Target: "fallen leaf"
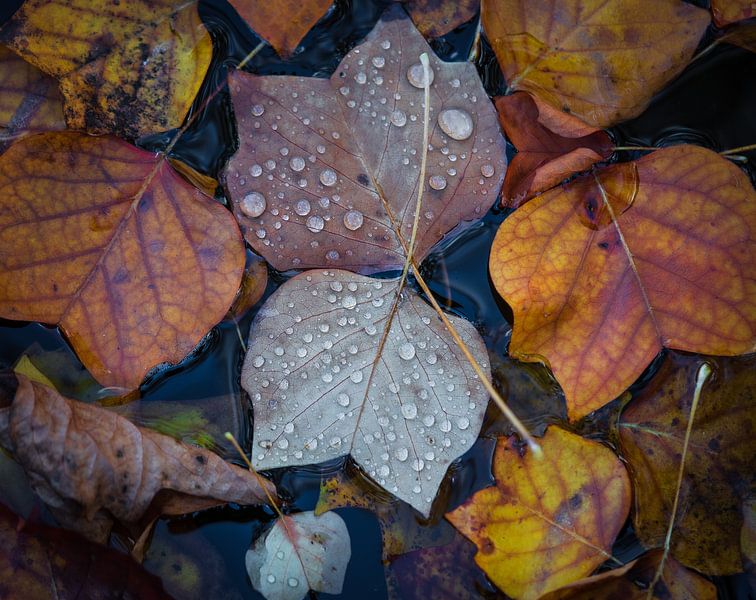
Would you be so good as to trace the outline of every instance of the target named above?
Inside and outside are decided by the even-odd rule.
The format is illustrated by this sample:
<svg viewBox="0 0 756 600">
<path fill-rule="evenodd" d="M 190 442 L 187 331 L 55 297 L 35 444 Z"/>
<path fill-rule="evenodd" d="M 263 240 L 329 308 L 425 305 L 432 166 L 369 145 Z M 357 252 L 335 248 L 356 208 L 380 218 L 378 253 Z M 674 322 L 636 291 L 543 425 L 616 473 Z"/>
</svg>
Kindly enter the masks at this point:
<svg viewBox="0 0 756 600">
<path fill-rule="evenodd" d="M 414 218 L 423 138 L 423 89 L 415 86 L 424 80 L 418 73 L 420 53 L 428 53 L 434 77 L 431 87 L 431 147 L 414 258 L 419 262 L 436 242 L 462 221 L 480 218 L 494 202 L 506 169 L 505 144 L 493 109 L 472 63 L 445 63 L 438 59 L 399 6 L 390 8 L 365 41 L 346 55 L 330 79 L 270 76 L 260 77 L 237 71 L 230 75 L 230 87 L 240 135 L 240 148 L 230 161 L 224 180 L 248 243 L 278 270 L 314 267 L 337 267 L 369 273 L 403 266 L 405 255 L 398 233 L 409 241 Z"/>
<path fill-rule="evenodd" d="M 254 588 L 268 600 L 300 600 L 308 595 L 308 590 L 330 594 L 340 594 L 348 564 L 351 557 L 351 542 L 348 530 L 342 518 L 332 511 L 318 516 L 309 511 L 280 517 L 269 531 L 257 539 L 245 558 L 246 568 Z"/>
<path fill-rule="evenodd" d="M 242 371 L 242 386 L 251 394 L 254 410 L 254 447 L 251 460 L 256 469 L 315 464 L 348 454 L 381 486 L 427 516 L 439 486 L 451 462 L 469 449 L 478 436 L 489 395 L 433 309 L 414 292 L 405 288 L 393 312 L 400 280 L 377 280 L 343 271 L 314 270 L 301 274 L 282 285 L 260 309 L 250 330 L 249 348 Z M 484 370 L 488 370 L 487 351 L 478 333 L 470 323 L 450 315 L 449 319 Z"/>
<path fill-rule="evenodd" d="M 224 207 L 200 193 L 172 171 L 165 160 L 112 137 L 96 138 L 73 132 L 39 134 L 22 139 L 0 156 L 0 317 L 60 324 L 82 362 L 102 385 L 135 389 L 149 370 L 160 362 L 179 362 L 226 313 L 239 286 L 244 260 L 243 244 L 233 218 Z"/>
<path fill-rule="evenodd" d="M 68 127 L 96 133 L 114 133 L 127 139 L 174 128 L 180 125 L 200 87 L 209 66 L 212 54 L 212 42 L 199 17 L 196 1 L 170 0 L 133 0 L 117 3 L 107 0 L 27 0 L 0 31 L 0 41 L 39 69 L 57 79 L 64 99 L 64 113 Z"/>
<path fill-rule="evenodd" d="M 655 94 L 682 71 L 692 56 L 710 20 L 707 11 L 678 0 L 657 0 L 650 11 L 645 0 L 567 0 L 555 3 L 531 2 L 527 0 L 485 0 L 482 9 L 482 22 L 511 90 L 529 91 L 560 110 L 577 116 L 594 127 L 605 127 L 641 114 Z"/>
<path fill-rule="evenodd" d="M 418 29 L 424 36 L 433 38 L 442 36 L 464 23 L 470 20 L 478 13 L 480 6 L 480 0 L 400 0 Z"/>
<path fill-rule="evenodd" d="M 127 524 L 137 524 L 155 501 L 164 514 L 181 514 L 220 503 L 257 504 L 266 501 L 265 491 L 252 473 L 225 462 L 212 452 L 182 444 L 170 437 L 136 427 L 127 420 L 99 407 L 68 400 L 50 388 L 31 382 L 22 375 L 4 374 L 0 381 L 0 444 L 11 452 L 27 473 L 33 488 L 63 526 L 76 530 L 95 542 L 106 543 L 114 520 Z M 275 493 L 274 485 L 266 482 L 269 491 Z M 159 501 L 154 497 L 161 492 Z"/>
<path fill-rule="evenodd" d="M 756 16 L 756 3 L 752 0 L 711 0 L 711 10 L 714 21 L 717 26 L 721 27 Z"/>
<path fill-rule="evenodd" d="M 503 222 L 495 238 L 490 258 L 490 274 L 495 287 L 514 311 L 514 327 L 509 353 L 520 360 L 547 362 L 564 390 L 570 419 L 576 420 L 609 402 L 631 385 L 663 347 L 710 354 L 734 355 L 753 351 L 756 338 L 756 255 L 754 245 L 756 222 L 756 193 L 746 175 L 737 167 L 711 151 L 692 146 L 678 146 L 657 151 L 631 163 L 617 164 L 533 199 Z"/>
<path fill-rule="evenodd" d="M 739 23 L 729 27 L 725 33 L 716 41 L 735 45 L 756 53 L 756 21 L 750 21 L 746 23 Z"/>
<path fill-rule="evenodd" d="M 655 585 L 653 594 L 649 595 L 649 587 L 656 574 L 662 554 L 662 550 L 653 550 L 622 567 L 580 580 L 542 596 L 539 600 L 595 600 L 605 598 L 615 598 L 625 600 L 716 600 L 717 596 L 716 586 L 693 571 L 687 569 L 668 555 L 665 561 L 661 578 Z"/>
<path fill-rule="evenodd" d="M 262 258 L 247 250 L 245 267 L 240 288 L 234 301 L 225 318 L 237 320 L 245 315 L 263 296 L 267 287 L 268 281 L 268 275 L 267 264 Z"/>
<path fill-rule="evenodd" d="M 753 356 L 748 358 L 725 359 L 705 358 L 713 367 L 714 374 L 704 385 L 692 428 L 677 514 L 671 540 L 671 553 L 679 561 L 706 574 L 721 575 L 743 571 L 740 543 L 744 505 L 752 495 L 756 481 L 753 458 L 756 454 L 754 431 L 754 384 L 756 361 Z M 688 421 L 697 371 L 704 358 L 671 353 L 649 385 L 622 413 L 618 425 L 621 452 L 628 464 L 635 490 L 634 526 L 640 540 L 648 549 L 664 545 L 675 494 L 683 442 Z"/>
<path fill-rule="evenodd" d="M 551 425 L 540 442 L 544 453 L 543 458 L 535 458 L 513 437 L 500 439 L 497 445 L 493 467 L 496 485 L 479 491 L 466 503 L 446 515 L 456 528 L 478 546 L 476 562 L 494 583 L 508 595 L 518 599 L 537 598 L 543 594 L 586 576 L 607 559 L 616 536 L 625 522 L 630 507 L 631 491 L 626 471 L 619 459 L 605 446 Z"/>
<path fill-rule="evenodd" d="M 517 92 L 511 95 L 498 97 L 495 101 L 501 125 L 507 137 L 517 149 L 517 153 L 508 168 L 502 191 L 502 206 L 516 208 L 537 194 L 553 187 L 574 173 L 587 169 L 597 162 L 610 157 L 613 151 L 613 145 L 607 133 L 586 125 L 574 116 L 563 113 L 527 93 Z"/>
</svg>

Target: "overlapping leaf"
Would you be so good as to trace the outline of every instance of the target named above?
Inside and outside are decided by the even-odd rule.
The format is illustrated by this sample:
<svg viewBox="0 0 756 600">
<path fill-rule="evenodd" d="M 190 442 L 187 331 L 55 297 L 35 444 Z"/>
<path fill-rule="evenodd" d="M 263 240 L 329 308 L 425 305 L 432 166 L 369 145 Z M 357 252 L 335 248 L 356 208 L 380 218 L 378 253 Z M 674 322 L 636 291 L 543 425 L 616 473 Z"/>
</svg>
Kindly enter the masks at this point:
<svg viewBox="0 0 756 600">
<path fill-rule="evenodd" d="M 718 27 L 721 27 L 756 16 L 756 6 L 752 0 L 712 0 L 711 5 L 711 9 L 714 21 Z"/>
<path fill-rule="evenodd" d="M 570 419 L 578 419 L 610 401 L 630 385 L 663 347 L 730 356 L 753 351 L 756 337 L 756 193 L 744 172 L 713 152 L 689 145 L 655 151 L 635 162 L 617 165 L 535 198 L 504 221 L 493 244 L 489 267 L 494 285 L 514 310 L 514 328 L 509 353 L 520 360 L 547 362 L 565 391 Z"/>
<path fill-rule="evenodd" d="M 348 454 L 380 485 L 427 516 L 439 486 L 451 461 L 469 449 L 479 432 L 489 395 L 431 307 L 410 290 L 404 290 L 393 313 L 400 280 L 377 280 L 342 271 L 313 270 L 297 276 L 280 287 L 261 308 L 253 324 L 242 374 L 242 385 L 252 396 L 254 411 L 254 434 L 253 465 L 259 469 L 317 463 Z M 488 369 L 486 348 L 473 326 L 460 318 L 449 318 L 484 370 Z"/>
<path fill-rule="evenodd" d="M 480 0 L 396 0 L 402 2 L 420 32 L 427 37 L 438 37 L 444 35 L 474 17 L 480 8 Z"/>
<path fill-rule="evenodd" d="M 415 257 L 420 261 L 440 238 L 462 221 L 481 217 L 494 201 L 505 172 L 504 141 L 494 112 L 472 63 L 441 63 L 399 6 L 389 10 L 365 41 L 347 54 L 330 80 L 293 77 L 259 77 L 239 72 L 230 75 L 230 87 L 239 130 L 240 148 L 229 163 L 225 182 L 247 241 L 276 268 L 336 267 L 368 272 L 402 266 L 405 254 L 397 233 L 410 240 L 420 171 L 423 124 L 423 77 L 418 55 L 428 52 L 432 70 L 430 147 Z"/>
<path fill-rule="evenodd" d="M 137 387 L 147 371 L 162 361 L 177 362 L 193 349 L 206 332 L 224 316 L 239 286 L 244 260 L 242 241 L 232 217 L 223 207 L 195 189 L 175 174 L 164 160 L 114 138 L 95 138 L 68 131 L 25 137 L 0 157 L 0 317 L 60 324 L 83 363 L 102 384 L 131 388 Z"/>
<path fill-rule="evenodd" d="M 605 446 L 551 426 L 541 441 L 544 458 L 535 458 L 514 438 L 501 438 L 497 446 L 493 467 L 496 485 L 477 492 L 468 502 L 446 515 L 453 525 L 478 546 L 476 562 L 496 585 L 513 598 L 535 598 L 589 574 L 609 557 L 610 549 L 629 511 L 631 494 L 627 473 L 618 458 Z"/>
</svg>

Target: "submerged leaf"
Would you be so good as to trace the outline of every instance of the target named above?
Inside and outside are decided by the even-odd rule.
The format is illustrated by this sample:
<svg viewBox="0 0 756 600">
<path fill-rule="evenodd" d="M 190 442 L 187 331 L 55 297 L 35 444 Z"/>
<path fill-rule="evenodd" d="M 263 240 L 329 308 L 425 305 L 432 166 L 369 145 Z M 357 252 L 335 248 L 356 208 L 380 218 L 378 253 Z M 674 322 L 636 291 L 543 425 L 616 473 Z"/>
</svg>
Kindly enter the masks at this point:
<svg viewBox="0 0 756 600">
<path fill-rule="evenodd" d="M 258 469 L 317 463 L 348 454 L 380 485 L 427 516 L 439 486 L 451 462 L 472 447 L 480 428 L 488 400 L 487 392 L 459 348 L 452 341 L 433 309 L 409 289 L 404 291 L 393 310 L 400 280 L 377 280 L 343 271 L 313 271 L 301 274 L 281 286 L 261 308 L 252 327 L 242 375 L 242 386 L 252 395 L 254 407 L 254 432 L 253 465 Z M 487 351 L 475 327 L 460 318 L 448 317 L 484 370 L 488 370 Z M 382 346 L 385 327 L 390 328 Z"/>
</svg>

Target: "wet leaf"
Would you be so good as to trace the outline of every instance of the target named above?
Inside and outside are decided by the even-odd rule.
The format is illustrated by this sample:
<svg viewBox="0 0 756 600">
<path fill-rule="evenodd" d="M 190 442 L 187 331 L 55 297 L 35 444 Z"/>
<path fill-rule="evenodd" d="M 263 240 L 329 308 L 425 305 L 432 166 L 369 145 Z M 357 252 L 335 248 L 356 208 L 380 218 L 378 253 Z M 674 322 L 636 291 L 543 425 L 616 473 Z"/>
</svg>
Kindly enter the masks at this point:
<svg viewBox="0 0 756 600">
<path fill-rule="evenodd" d="M 711 0 L 711 9 L 714 21 L 717 26 L 721 27 L 756 16 L 756 4 L 751 0 Z"/>
<path fill-rule="evenodd" d="M 410 15 L 417 28 L 424 36 L 433 38 L 442 36 L 471 19 L 476 15 L 480 7 L 480 0 L 400 0 Z"/>
<path fill-rule="evenodd" d="M 45 502 L 62 525 L 78 531 L 93 541 L 106 543 L 114 520 L 127 524 L 137 524 L 151 505 L 163 514 L 181 514 L 220 503 L 256 504 L 267 501 L 264 492 L 254 474 L 227 463 L 211 452 L 182 444 L 169 437 L 133 425 L 127 420 L 101 408 L 66 399 L 50 388 L 31 382 L 22 375 L 5 374 L 0 382 L 0 442 L 26 470 L 34 490 Z M 273 484 L 266 484 L 274 494 Z M 159 501 L 154 497 L 160 492 Z"/>
<path fill-rule="evenodd" d="M 661 578 L 655 586 L 653 595 L 649 596 L 648 589 L 654 579 L 662 554 L 662 550 L 654 550 L 624 566 L 576 582 L 544 595 L 539 600 L 594 600 L 602 598 L 615 598 L 625 600 L 717 600 L 716 588 L 712 583 L 693 571 L 687 569 L 671 557 L 666 558 Z"/>
<path fill-rule="evenodd" d="M 249 251 L 246 253 L 246 262 L 240 289 L 226 317 L 235 320 L 239 319 L 259 301 L 264 296 L 268 281 L 268 275 L 267 264 L 263 259 Z"/>
<path fill-rule="evenodd" d="M 331 594 L 340 594 L 351 553 L 351 542 L 346 525 L 341 517 L 332 511 L 316 517 L 311 511 L 280 517 L 270 530 L 257 539 L 246 555 L 246 568 L 254 588 L 269 600 L 299 600 L 305 597 L 309 590 Z"/>
<path fill-rule="evenodd" d="M 746 175 L 737 167 L 711 151 L 692 146 L 679 146 L 657 151 L 634 162 L 615 165 L 531 200 L 502 223 L 493 244 L 489 267 L 494 286 L 514 310 L 514 327 L 509 353 L 520 360 L 547 362 L 565 391 L 569 418 L 574 421 L 609 402 L 632 384 L 662 347 L 729 356 L 753 351 L 756 338 L 756 253 L 754 247 L 756 220 L 756 193 Z"/>
<path fill-rule="evenodd" d="M 22 139 L 0 157 L 0 317 L 60 324 L 82 362 L 103 385 L 136 388 L 149 369 L 162 362 L 178 362 L 186 356 L 214 324 L 221 320 L 231 304 L 239 286 L 244 260 L 243 245 L 232 216 L 220 205 L 193 188 L 171 170 L 166 161 L 114 138 L 96 138 L 69 132 L 36 135 Z"/>
<path fill-rule="evenodd" d="M 577 116 L 592 126 L 605 127 L 640 114 L 657 91 L 679 74 L 689 61 L 709 22 L 709 12 L 678 0 L 656 0 L 652 11 L 644 0 L 570 0 L 554 3 L 532 2 L 525 0 L 490 0 L 483 4 L 482 22 L 511 90 L 529 91 L 560 110 Z"/>
<path fill-rule="evenodd" d="M 604 446 L 551 425 L 541 441 L 544 458 L 535 458 L 513 437 L 500 439 L 497 445 L 493 467 L 496 485 L 477 492 L 468 502 L 446 515 L 455 527 L 474 542 L 478 548 L 476 562 L 496 585 L 513 598 L 534 598 L 588 575 L 609 557 L 610 549 L 629 512 L 631 493 L 627 473 L 618 458 Z"/>
<path fill-rule="evenodd" d="M 225 182 L 247 241 L 275 268 L 338 267 L 369 273 L 402 266 L 405 254 L 397 232 L 409 241 L 414 217 L 422 149 L 423 117 L 423 90 L 410 83 L 421 84 L 419 54 L 428 52 L 434 77 L 431 87 L 431 130 L 427 172 L 415 256 L 419 262 L 436 242 L 462 221 L 480 218 L 494 202 L 506 168 L 505 144 L 493 110 L 472 63 L 444 63 L 438 59 L 399 6 L 388 11 L 365 41 L 347 54 L 330 80 L 294 77 L 260 77 L 240 72 L 230 75 L 230 86 L 240 137 L 240 148 L 230 161 Z"/>
<path fill-rule="evenodd" d="M 198 91 L 210 63 L 212 48 L 210 37 L 199 19 L 196 2 L 176 0 L 132 0 L 115 3 L 109 0 L 27 0 L 0 32 L 0 40 L 32 64 L 58 80 L 65 101 L 64 110 L 66 122 L 70 128 L 86 130 L 92 133 L 115 133 L 127 139 L 174 128 L 180 125 Z"/>
<path fill-rule="evenodd" d="M 718 41 L 738 46 L 750 51 L 751 52 L 756 52 L 756 21 L 750 21 L 746 23 L 739 23 L 729 27 L 725 33 Z"/>
<path fill-rule="evenodd" d="M 713 365 L 714 375 L 704 385 L 692 428 L 676 520 L 672 535 L 671 552 L 677 560 L 704 573 L 718 575 L 743 571 L 740 543 L 741 530 L 744 523 L 743 512 L 756 484 L 753 463 L 756 447 L 754 432 L 754 384 L 756 361 L 752 355 L 748 358 L 726 359 L 705 358 Z M 642 543 L 649 548 L 662 546 L 667 532 L 677 481 L 683 442 L 691 405 L 697 370 L 704 358 L 670 354 L 650 384 L 623 412 L 618 427 L 622 454 L 628 463 L 635 490 L 634 526 Z"/>
<path fill-rule="evenodd" d="M 537 194 L 553 187 L 576 172 L 586 170 L 595 163 L 611 156 L 613 146 L 607 133 L 587 125 L 574 116 L 563 113 L 527 93 L 517 92 L 511 95 L 496 98 L 495 103 L 502 127 L 507 137 L 517 149 L 517 153 L 508 168 L 502 191 L 502 206 L 516 208 Z"/>
<path fill-rule="evenodd" d="M 377 280 L 343 271 L 314 270 L 301 274 L 281 286 L 260 309 L 252 327 L 241 382 L 252 397 L 254 409 L 254 432 L 253 465 L 258 469 L 318 463 L 348 454 L 380 485 L 427 516 L 439 486 L 451 462 L 469 449 L 479 432 L 489 396 L 459 348 L 454 343 L 433 309 L 412 291 L 405 289 L 393 313 L 400 280 Z M 449 317 L 459 334 L 483 368 L 488 369 L 487 352 L 474 326 L 459 318 Z M 389 329 L 382 347 L 383 332 Z"/>
</svg>

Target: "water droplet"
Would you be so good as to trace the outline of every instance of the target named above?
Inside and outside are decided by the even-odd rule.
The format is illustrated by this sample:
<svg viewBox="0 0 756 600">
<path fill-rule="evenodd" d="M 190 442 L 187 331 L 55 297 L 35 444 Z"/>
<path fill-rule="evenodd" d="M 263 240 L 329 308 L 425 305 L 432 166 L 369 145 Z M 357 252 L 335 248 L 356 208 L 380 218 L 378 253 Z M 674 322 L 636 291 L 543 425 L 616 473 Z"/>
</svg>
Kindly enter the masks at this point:
<svg viewBox="0 0 756 600">
<path fill-rule="evenodd" d="M 337 403 L 341 406 L 345 407 L 349 406 L 350 402 L 350 400 L 349 396 L 345 393 L 340 393 L 337 398 Z"/>
<path fill-rule="evenodd" d="M 444 419 L 444 420 L 440 422 L 439 427 L 441 431 L 446 433 L 450 431 L 451 431 L 452 427 L 451 421 L 448 419 Z"/>
<path fill-rule="evenodd" d="M 308 352 L 306 348 L 302 347 L 301 347 L 297 349 L 296 353 L 298 357 L 303 358 L 307 355 Z"/>
<path fill-rule="evenodd" d="M 289 578 L 287 582 L 290 587 L 296 587 L 300 584 L 299 583 L 298 579 L 292 577 L 290 578 Z"/>
<path fill-rule="evenodd" d="M 363 379 L 363 375 L 362 371 L 354 371 L 350 376 L 351 381 L 355 383 L 360 383 Z"/>
<path fill-rule="evenodd" d="M 396 110 L 391 113 L 390 118 L 390 122 L 394 125 L 398 127 L 403 127 L 407 121 L 407 117 L 405 112 L 400 110 Z"/>
<path fill-rule="evenodd" d="M 323 154 L 325 153 L 326 149 L 324 145 L 317 145 L 316 148 L 317 153 L 322 155 Z"/>
<path fill-rule="evenodd" d="M 253 105 L 251 111 L 253 116 L 254 116 L 258 117 L 263 115 L 265 110 L 263 105 L 258 104 L 254 104 L 256 105 Z"/>
<path fill-rule="evenodd" d="M 464 140 L 470 137 L 473 131 L 473 121 L 471 115 L 466 111 L 459 109 L 447 109 L 440 112 L 437 119 L 440 127 L 450 138 L 457 140 Z"/>
<path fill-rule="evenodd" d="M 351 210 L 346 212 L 343 218 L 344 225 L 348 230 L 354 231 L 358 229 L 362 226 L 364 218 L 362 212 L 355 210 Z"/>
<path fill-rule="evenodd" d="M 296 202 L 294 209 L 296 213 L 301 216 L 305 216 L 309 214 L 311 207 L 310 202 L 306 199 L 301 199 Z"/>
<path fill-rule="evenodd" d="M 381 47 L 386 50 L 388 50 L 391 46 L 391 42 L 388 40 L 383 40 L 381 43 Z"/>
<path fill-rule="evenodd" d="M 324 227 L 324 221 L 320 216 L 314 215 L 307 218 L 306 225 L 311 232 L 316 233 L 322 231 Z"/>
<path fill-rule="evenodd" d="M 338 281 L 334 281 L 329 284 L 330 289 L 336 292 L 340 292 L 343 288 L 343 284 Z"/>
<path fill-rule="evenodd" d="M 276 578 L 273 574 L 269 574 L 267 577 L 267 581 L 272 584 L 276 582 Z"/>
<path fill-rule="evenodd" d="M 283 450 L 287 449 L 289 445 L 289 441 L 285 438 L 282 438 L 278 440 L 277 444 L 278 448 Z"/>
<path fill-rule="evenodd" d="M 320 174 L 319 178 L 321 183 L 325 186 L 333 186 L 337 181 L 337 175 L 333 170 L 329 169 L 324 169 Z"/>
<path fill-rule="evenodd" d="M 415 348 L 413 344 L 409 342 L 406 342 L 400 347 L 398 352 L 400 357 L 405 360 L 411 360 L 415 355 Z"/>
<path fill-rule="evenodd" d="M 290 166 L 293 171 L 298 172 L 302 171 L 305 167 L 305 161 L 302 157 L 296 156 L 290 160 Z"/>
<path fill-rule="evenodd" d="M 305 443 L 304 448 L 311 451 L 317 449 L 318 444 L 317 439 L 313 438 L 311 439 Z"/>
<path fill-rule="evenodd" d="M 262 167 L 258 164 L 256 164 L 251 166 L 249 170 L 250 174 L 254 177 L 259 177 L 262 173 Z"/>
<path fill-rule="evenodd" d="M 423 459 L 417 458 L 413 460 L 412 465 L 413 470 L 417 471 L 418 472 L 422 471 L 424 467 L 424 463 Z"/>
<path fill-rule="evenodd" d="M 284 552 L 279 550 L 276 554 L 276 556 L 279 560 L 283 560 L 285 557 L 285 556 Z"/>
<path fill-rule="evenodd" d="M 447 180 L 442 176 L 438 175 L 430 176 L 429 183 L 430 187 L 436 190 L 442 190 L 446 188 L 447 184 Z"/>
<path fill-rule="evenodd" d="M 417 406 L 413 403 L 402 404 L 401 410 L 402 414 L 405 419 L 411 420 L 417 417 Z"/>
<path fill-rule="evenodd" d="M 265 212 L 267 205 L 265 197 L 260 192 L 252 192 L 244 196 L 240 206 L 241 210 L 246 216 L 254 218 L 261 216 Z"/>
<path fill-rule="evenodd" d="M 292 433 L 294 430 L 294 426 L 293 422 L 288 422 L 284 427 L 284 432 L 288 434 Z"/>
<path fill-rule="evenodd" d="M 464 430 L 468 428 L 470 424 L 470 422 L 468 418 L 464 416 L 457 418 L 457 426 L 458 426 L 460 430 Z"/>
<path fill-rule="evenodd" d="M 426 359 L 427 363 L 431 365 L 436 364 L 437 360 L 437 356 L 435 353 L 431 352 L 431 353 L 427 355 Z"/>
<path fill-rule="evenodd" d="M 425 84 L 424 70 L 422 64 L 418 62 L 409 67 L 407 74 L 407 79 L 414 87 L 422 89 Z M 435 76 L 433 69 L 429 67 L 430 78 L 429 85 L 432 84 Z"/>
<path fill-rule="evenodd" d="M 493 176 L 495 171 L 494 167 L 490 164 L 485 164 L 481 166 L 481 173 L 484 177 L 489 178 Z"/>
<path fill-rule="evenodd" d="M 365 84 L 367 80 L 367 77 L 365 73 L 361 71 L 356 74 L 354 78 L 357 83 L 360 84 Z"/>
<path fill-rule="evenodd" d="M 334 249 L 327 251 L 325 256 L 328 261 L 337 261 L 340 259 L 340 255 L 338 251 Z"/>
<path fill-rule="evenodd" d="M 347 309 L 352 309 L 356 306 L 357 302 L 355 297 L 351 295 L 346 295 L 342 300 L 342 306 Z"/>
<path fill-rule="evenodd" d="M 425 416 L 422 420 L 424 425 L 428 427 L 431 427 L 434 423 L 436 418 L 432 415 L 430 414 Z"/>
<path fill-rule="evenodd" d="M 341 446 L 342 440 L 340 437 L 334 437 L 329 441 L 329 446 L 333 448 L 337 448 Z"/>
<path fill-rule="evenodd" d="M 383 465 L 378 468 L 377 472 L 380 477 L 387 477 L 390 473 L 390 469 L 388 465 Z"/>
<path fill-rule="evenodd" d="M 395 452 L 395 455 L 396 459 L 400 461 L 405 461 L 408 457 L 408 453 L 409 455 L 407 448 L 403 447 L 399 447 Z"/>
</svg>

